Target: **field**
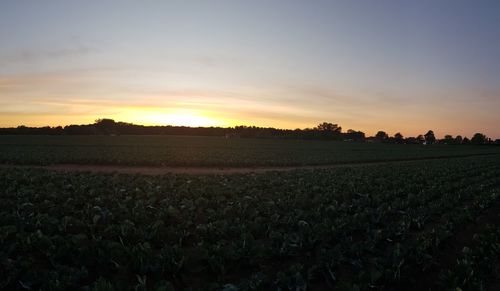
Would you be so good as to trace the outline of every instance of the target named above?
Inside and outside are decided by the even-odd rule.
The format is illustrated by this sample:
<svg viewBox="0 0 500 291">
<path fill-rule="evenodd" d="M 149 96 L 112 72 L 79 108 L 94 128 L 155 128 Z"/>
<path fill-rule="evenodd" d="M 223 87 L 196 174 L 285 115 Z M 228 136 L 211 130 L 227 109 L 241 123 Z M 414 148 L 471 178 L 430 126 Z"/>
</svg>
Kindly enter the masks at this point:
<svg viewBox="0 0 500 291">
<path fill-rule="evenodd" d="M 416 159 L 436 157 L 462 156 L 479 154 L 500 153 L 500 147 L 470 146 L 438 146 L 428 147 L 417 145 L 403 145 L 372 143 L 355 143 L 351 142 L 288 140 L 226 138 L 218 137 L 146 136 L 0 136 L 0 164 L 35 164 L 39 165 L 56 164 L 91 164 L 177 166 L 226 166 L 237 167 L 260 166 L 285 166 L 331 164 L 393 160 Z"/>
<path fill-rule="evenodd" d="M 346 164 L 337 167 L 223 175 L 193 175 L 171 174 L 156 176 L 51 171 L 46 169 L 6 167 L 0 169 L 0 290 L 226 290 L 457 290 L 496 290 L 499 282 L 500 236 L 500 153 L 498 147 L 389 145 L 317 141 L 231 139 L 193 137 L 0 137 L 1 163 L 40 165 L 74 163 L 97 164 L 171 166 L 276 166 L 285 165 Z M 363 164 L 371 161 L 393 161 L 381 164 Z"/>
</svg>

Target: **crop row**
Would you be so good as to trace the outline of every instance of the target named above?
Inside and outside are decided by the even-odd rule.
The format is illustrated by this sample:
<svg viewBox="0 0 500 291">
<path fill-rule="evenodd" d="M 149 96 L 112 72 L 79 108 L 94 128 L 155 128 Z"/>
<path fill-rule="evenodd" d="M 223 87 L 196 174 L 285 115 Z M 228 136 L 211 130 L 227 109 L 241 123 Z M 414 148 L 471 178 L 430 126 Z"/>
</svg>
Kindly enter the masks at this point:
<svg viewBox="0 0 500 291">
<path fill-rule="evenodd" d="M 258 290 L 262 289 L 305 290 L 331 288 L 350 290 L 386 289 L 395 286 L 400 289 L 413 283 L 417 272 L 426 270 L 437 264 L 436 258 L 442 250 L 443 244 L 461 225 L 470 221 L 500 199 L 500 157 L 468 158 L 359 167 L 221 176 L 195 176 L 173 175 L 154 177 L 81 173 L 63 174 L 40 170 L 0 170 L 0 273 L 7 274 L 0 280 L 0 288 L 69 289 L 80 287 L 101 290 L 150 289 L 155 290 Z"/>
</svg>

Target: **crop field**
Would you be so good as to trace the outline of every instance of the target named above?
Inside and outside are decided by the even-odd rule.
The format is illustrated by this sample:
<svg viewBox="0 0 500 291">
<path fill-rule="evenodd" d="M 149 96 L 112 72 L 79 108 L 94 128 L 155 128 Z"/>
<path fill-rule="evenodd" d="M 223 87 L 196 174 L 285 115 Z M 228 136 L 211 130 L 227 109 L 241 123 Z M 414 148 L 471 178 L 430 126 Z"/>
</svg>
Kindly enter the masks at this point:
<svg viewBox="0 0 500 291">
<path fill-rule="evenodd" d="M 0 164 L 32 164 L 37 165 L 60 164 L 93 164 L 126 165 L 177 166 L 221 166 L 240 167 L 263 166 L 287 166 L 333 164 L 414 159 L 500 153 L 500 146 L 456 146 L 436 145 L 429 147 L 418 145 L 407 145 L 329 141 L 262 139 L 178 136 L 0 136 Z"/>
<path fill-rule="evenodd" d="M 493 290 L 499 279 L 500 237 L 500 154 L 493 155 L 338 167 L 326 169 L 223 175 L 177 175 L 150 176 L 94 173 L 64 173 L 38 169 L 0 167 L 0 289 L 15 290 L 352 290 Z M 488 147 L 408 147 L 406 152 L 399 146 L 376 144 L 349 144 L 346 150 L 344 143 L 253 140 L 230 140 L 210 138 L 146 137 L 143 145 L 127 137 L 96 137 L 91 141 L 70 137 L 1 137 L 1 156 L 3 163 L 73 163 L 182 164 L 184 157 L 194 155 L 187 163 L 218 164 L 223 154 L 225 165 L 243 165 L 323 163 L 485 153 L 496 149 Z M 283 146 L 299 158 L 293 159 L 290 153 L 278 154 Z M 181 145 L 188 139 L 189 147 Z"/>
</svg>

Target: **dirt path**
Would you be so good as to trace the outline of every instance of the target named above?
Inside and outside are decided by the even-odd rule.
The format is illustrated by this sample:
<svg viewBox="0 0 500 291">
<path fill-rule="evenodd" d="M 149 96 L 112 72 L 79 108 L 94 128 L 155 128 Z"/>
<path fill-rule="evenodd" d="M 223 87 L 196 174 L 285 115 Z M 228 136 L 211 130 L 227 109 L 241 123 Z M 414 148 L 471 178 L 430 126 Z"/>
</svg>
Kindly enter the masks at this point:
<svg viewBox="0 0 500 291">
<path fill-rule="evenodd" d="M 11 165 L 1 164 L 0 168 L 36 168 L 66 172 L 97 172 L 114 173 L 135 174 L 150 175 L 179 174 L 212 174 L 216 175 L 225 174 L 252 173 L 260 173 L 274 171 L 287 171 L 303 169 L 322 169 L 352 166 L 378 165 L 395 163 L 445 159 L 460 158 L 476 156 L 497 155 L 495 152 L 494 154 L 478 154 L 432 157 L 404 159 L 397 159 L 389 161 L 384 161 L 352 162 L 331 164 L 319 165 L 289 166 L 244 167 L 194 167 L 154 166 L 132 166 L 110 165 L 96 165 L 74 164 L 61 164 L 41 166 L 39 165 Z"/>
</svg>

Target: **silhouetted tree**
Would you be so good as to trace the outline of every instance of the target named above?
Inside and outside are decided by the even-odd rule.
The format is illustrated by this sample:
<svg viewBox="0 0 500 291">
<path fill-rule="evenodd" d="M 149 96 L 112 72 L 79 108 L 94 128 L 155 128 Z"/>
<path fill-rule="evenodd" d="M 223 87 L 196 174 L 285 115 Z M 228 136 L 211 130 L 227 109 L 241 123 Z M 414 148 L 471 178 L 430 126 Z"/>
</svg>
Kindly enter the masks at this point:
<svg viewBox="0 0 500 291">
<path fill-rule="evenodd" d="M 472 144 L 485 144 L 487 142 L 487 138 L 484 134 L 480 133 L 475 133 L 472 138 L 471 141 Z"/>
<path fill-rule="evenodd" d="M 116 133 L 116 122 L 112 119 L 97 119 L 94 124 L 98 134 L 111 134 Z"/>
<path fill-rule="evenodd" d="M 462 141 L 462 144 L 469 144 L 470 142 L 470 140 L 466 137 L 464 137 Z"/>
<path fill-rule="evenodd" d="M 403 135 L 399 132 L 394 135 L 394 140 L 395 142 L 400 144 L 404 142 L 404 140 Z"/>
<path fill-rule="evenodd" d="M 457 135 L 455 138 L 455 144 L 461 144 L 463 140 L 461 135 Z"/>
<path fill-rule="evenodd" d="M 305 130 L 306 136 L 309 135 L 313 137 L 314 138 L 326 139 L 341 140 L 343 139 L 341 131 L 343 129 L 337 124 L 330 123 L 326 122 L 323 122 L 313 129 L 311 130 Z"/>
<path fill-rule="evenodd" d="M 431 144 L 435 143 L 436 139 L 433 131 L 431 130 L 430 130 L 424 135 L 425 139 L 425 140 L 427 144 Z"/>
<path fill-rule="evenodd" d="M 385 131 L 378 131 L 376 135 L 375 134 L 375 138 L 381 141 L 383 141 L 387 140 L 389 136 L 388 135 Z"/>
<path fill-rule="evenodd" d="M 316 127 L 317 130 L 322 131 L 333 132 L 337 133 L 341 133 L 342 128 L 336 124 L 325 122 L 323 122 Z"/>
<path fill-rule="evenodd" d="M 416 139 L 419 144 L 422 144 L 426 141 L 423 135 L 418 135 Z"/>
<path fill-rule="evenodd" d="M 361 131 L 357 131 L 350 129 L 349 129 L 345 135 L 346 139 L 356 141 L 364 141 L 365 137 L 365 133 Z"/>
<path fill-rule="evenodd" d="M 444 139 L 443 140 L 442 139 L 443 143 L 448 144 L 454 144 L 455 142 L 455 141 L 452 136 L 453 135 L 445 135 Z"/>
</svg>

